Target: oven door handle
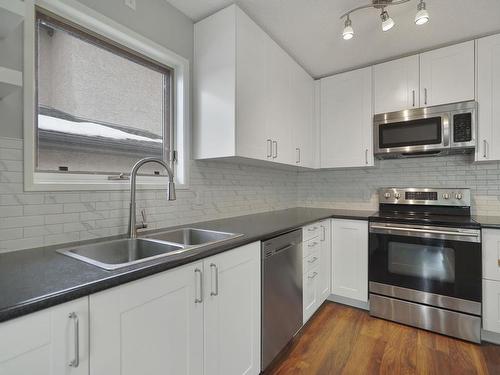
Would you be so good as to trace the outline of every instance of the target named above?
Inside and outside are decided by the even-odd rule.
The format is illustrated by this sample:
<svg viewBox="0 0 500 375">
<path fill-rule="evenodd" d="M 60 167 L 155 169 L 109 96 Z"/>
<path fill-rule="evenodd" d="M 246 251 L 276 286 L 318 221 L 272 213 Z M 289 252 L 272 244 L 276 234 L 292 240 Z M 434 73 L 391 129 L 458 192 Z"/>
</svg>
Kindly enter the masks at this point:
<svg viewBox="0 0 500 375">
<path fill-rule="evenodd" d="M 425 233 L 441 235 L 450 236 L 469 237 L 473 237 L 478 238 L 480 233 L 476 232 L 470 232 L 448 231 L 440 230 L 426 229 L 410 228 L 391 226 L 380 226 L 371 224 L 370 229 L 373 229 L 389 231 L 397 231 L 413 233 Z"/>
</svg>

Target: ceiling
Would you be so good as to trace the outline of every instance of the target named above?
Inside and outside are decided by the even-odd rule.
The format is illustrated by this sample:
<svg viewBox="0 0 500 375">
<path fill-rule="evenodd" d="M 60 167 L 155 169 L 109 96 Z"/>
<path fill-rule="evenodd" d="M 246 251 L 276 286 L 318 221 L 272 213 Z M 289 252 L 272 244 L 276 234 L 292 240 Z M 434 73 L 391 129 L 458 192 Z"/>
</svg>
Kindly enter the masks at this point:
<svg viewBox="0 0 500 375">
<path fill-rule="evenodd" d="M 370 0 L 166 0 L 193 20 L 198 21 L 232 3 L 236 3 L 312 75 L 316 78 L 386 60 L 500 31 L 500 0 L 425 0 L 432 20 L 424 26 L 416 26 L 413 20 L 416 12 L 417 0 L 413 0 L 408 3 L 391 7 L 387 9 L 397 25 L 387 33 L 381 31 L 379 12 L 372 8 L 359 11 L 351 16 L 356 37 L 349 41 L 344 41 L 341 37 L 343 22 L 339 20 L 340 15 L 354 7 L 366 4 Z"/>
</svg>

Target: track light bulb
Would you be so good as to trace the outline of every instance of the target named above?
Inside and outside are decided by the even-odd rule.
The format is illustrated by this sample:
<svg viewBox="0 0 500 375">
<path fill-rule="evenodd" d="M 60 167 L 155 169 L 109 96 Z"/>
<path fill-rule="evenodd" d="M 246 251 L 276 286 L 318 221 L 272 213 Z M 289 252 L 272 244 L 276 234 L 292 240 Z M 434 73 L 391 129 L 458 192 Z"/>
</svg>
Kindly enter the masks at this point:
<svg viewBox="0 0 500 375">
<path fill-rule="evenodd" d="M 343 33 L 342 35 L 344 40 L 348 40 L 352 39 L 354 35 L 354 31 L 352 25 L 352 23 L 348 15 L 345 21 Z"/>
<path fill-rule="evenodd" d="M 384 8 L 380 16 L 382 21 L 382 30 L 385 32 L 391 29 L 395 24 L 395 23 L 388 13 Z"/>
<path fill-rule="evenodd" d="M 423 25 L 429 21 L 429 14 L 427 10 L 426 9 L 426 3 L 422 0 L 421 0 L 417 6 L 417 13 L 415 17 L 415 23 L 418 25 Z"/>
</svg>

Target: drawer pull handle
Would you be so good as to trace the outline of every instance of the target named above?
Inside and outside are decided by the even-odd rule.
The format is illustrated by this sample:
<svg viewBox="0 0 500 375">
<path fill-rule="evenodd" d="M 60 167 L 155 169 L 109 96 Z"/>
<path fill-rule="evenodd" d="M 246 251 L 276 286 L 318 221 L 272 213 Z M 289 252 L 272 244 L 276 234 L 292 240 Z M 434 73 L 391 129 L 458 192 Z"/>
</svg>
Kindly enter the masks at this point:
<svg viewBox="0 0 500 375">
<path fill-rule="evenodd" d="M 316 231 L 317 229 L 316 225 L 315 227 L 309 228 L 308 229 L 309 232 Z"/>
<path fill-rule="evenodd" d="M 78 316 L 75 312 L 71 312 L 68 317 L 73 320 L 74 336 L 74 358 L 69 364 L 70 368 L 71 367 L 77 368 L 79 365 L 79 356 L 80 358 L 79 351 L 79 320 Z"/>
<path fill-rule="evenodd" d="M 313 272 L 313 274 L 307 277 L 310 279 L 314 279 L 317 275 L 318 273 L 317 272 Z"/>
<path fill-rule="evenodd" d="M 316 257 L 311 258 L 313 259 L 308 260 L 308 263 L 311 264 L 315 262 L 318 258 Z M 500 260 L 499 261 L 500 263 Z"/>
<path fill-rule="evenodd" d="M 309 248 L 315 247 L 318 243 L 316 242 L 314 242 L 308 245 Z"/>
</svg>

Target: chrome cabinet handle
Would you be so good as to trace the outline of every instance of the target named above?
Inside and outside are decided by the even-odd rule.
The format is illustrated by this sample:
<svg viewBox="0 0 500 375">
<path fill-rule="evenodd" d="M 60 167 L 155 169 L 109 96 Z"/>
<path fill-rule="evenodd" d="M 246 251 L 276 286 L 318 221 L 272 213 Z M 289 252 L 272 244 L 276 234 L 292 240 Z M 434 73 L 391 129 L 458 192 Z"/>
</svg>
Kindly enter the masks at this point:
<svg viewBox="0 0 500 375">
<path fill-rule="evenodd" d="M 297 159 L 296 163 L 299 164 L 301 161 L 301 155 L 300 148 L 296 148 L 297 155 Z"/>
<path fill-rule="evenodd" d="M 315 247 L 318 243 L 316 242 L 314 242 L 308 245 L 309 248 Z"/>
<path fill-rule="evenodd" d="M 211 265 L 210 263 L 210 268 L 215 271 L 215 291 L 212 290 L 210 294 L 212 296 L 218 296 L 219 290 L 219 283 L 218 268 L 216 264 L 212 263 Z"/>
<path fill-rule="evenodd" d="M 321 240 L 323 243 L 326 239 L 326 230 L 325 226 L 322 225 L 321 227 L 322 229 L 322 238 Z"/>
<path fill-rule="evenodd" d="M 311 258 L 313 259 L 308 260 L 308 263 L 311 264 L 315 262 L 318 258 L 316 257 Z"/>
<path fill-rule="evenodd" d="M 487 141 L 485 138 L 483 141 L 483 151 L 484 149 L 483 156 L 485 158 L 487 158 Z"/>
<path fill-rule="evenodd" d="M 200 269 L 196 268 L 194 272 L 195 272 L 195 276 L 198 272 L 199 276 L 199 288 L 198 288 L 200 295 L 200 297 L 195 297 L 195 303 L 202 303 L 203 301 L 203 287 L 202 272 Z"/>
<path fill-rule="evenodd" d="M 428 97 L 428 92 L 427 88 L 424 88 L 424 104 L 427 105 Z"/>
<path fill-rule="evenodd" d="M 74 336 L 74 358 L 71 362 L 70 360 L 69 366 L 72 367 L 77 368 L 79 365 L 79 356 L 80 358 L 79 349 L 79 320 L 78 316 L 75 312 L 71 312 L 68 317 L 73 320 Z"/>
<path fill-rule="evenodd" d="M 272 157 L 272 141 L 271 139 L 267 139 L 266 141 L 267 145 L 267 156 L 268 158 Z"/>
<path fill-rule="evenodd" d="M 415 98 L 416 100 L 415 90 L 412 90 L 412 107 L 415 107 Z"/>
<path fill-rule="evenodd" d="M 277 158 L 278 154 L 278 145 L 277 141 L 273 140 L 272 142 L 274 150 L 273 156 L 272 154 L 273 159 Z"/>
<path fill-rule="evenodd" d="M 318 274 L 317 272 L 313 272 L 313 274 L 307 277 L 310 279 L 314 279 Z"/>
<path fill-rule="evenodd" d="M 311 228 L 308 228 L 308 231 L 311 232 L 317 230 L 317 226 L 315 226 Z"/>
<path fill-rule="evenodd" d="M 365 164 L 368 165 L 368 151 L 370 150 L 366 149 L 365 150 Z"/>
</svg>

